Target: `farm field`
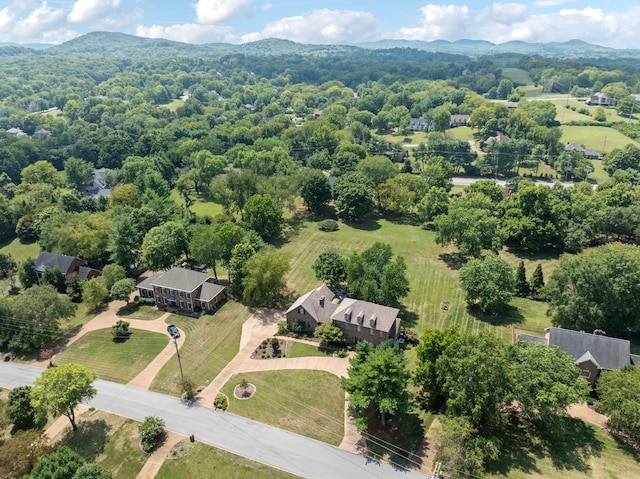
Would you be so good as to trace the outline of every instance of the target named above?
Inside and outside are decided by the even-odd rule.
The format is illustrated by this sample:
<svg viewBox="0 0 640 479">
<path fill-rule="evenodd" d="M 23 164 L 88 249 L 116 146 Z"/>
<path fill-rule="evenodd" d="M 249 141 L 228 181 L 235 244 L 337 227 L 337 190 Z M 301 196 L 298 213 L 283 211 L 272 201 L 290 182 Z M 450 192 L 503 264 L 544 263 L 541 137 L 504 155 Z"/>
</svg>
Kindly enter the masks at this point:
<svg viewBox="0 0 640 479">
<path fill-rule="evenodd" d="M 334 445 L 339 445 L 342 440 L 344 432 L 344 393 L 340 387 L 338 377 L 325 371 L 303 370 L 281 370 L 263 372 L 245 373 L 232 376 L 221 390 L 229 399 L 228 411 L 254 420 L 309 437 Z M 257 387 L 255 394 L 249 399 L 236 399 L 233 395 L 234 388 L 244 379 Z"/>
<path fill-rule="evenodd" d="M 100 378 L 121 383 L 127 383 L 143 370 L 158 354 L 168 344 L 168 337 L 163 334 L 131 328 L 132 334 L 128 340 L 121 342 L 113 342 L 110 328 L 89 332 L 80 338 L 63 351 L 54 357 L 54 362 L 59 364 L 66 363 L 79 363 L 93 370 Z"/>
<path fill-rule="evenodd" d="M 155 479 L 173 479 L 180 477 L 207 479 L 217 479 L 222 477 L 233 479 L 252 479 L 256 478 L 269 479 L 293 479 L 299 477 L 288 473 L 204 444 L 198 443 L 184 455 L 174 459 L 170 458 L 165 461 Z"/>
<path fill-rule="evenodd" d="M 185 342 L 180 350 L 185 378 L 191 379 L 198 386 L 204 385 L 215 377 L 237 353 L 239 348 L 242 325 L 251 314 L 249 309 L 242 304 L 229 300 L 218 310 L 212 315 L 204 314 L 199 318 L 177 315 L 173 315 L 168 318 L 167 324 L 174 324 L 185 331 Z M 155 378 L 150 389 L 158 392 L 180 396 L 180 376 L 177 358 L 173 356 L 163 367 Z"/>
<path fill-rule="evenodd" d="M 515 83 L 522 85 L 531 85 L 532 83 L 529 73 L 525 70 L 517 68 L 512 68 L 508 67 L 502 69 L 502 76 L 510 79 Z"/>
</svg>

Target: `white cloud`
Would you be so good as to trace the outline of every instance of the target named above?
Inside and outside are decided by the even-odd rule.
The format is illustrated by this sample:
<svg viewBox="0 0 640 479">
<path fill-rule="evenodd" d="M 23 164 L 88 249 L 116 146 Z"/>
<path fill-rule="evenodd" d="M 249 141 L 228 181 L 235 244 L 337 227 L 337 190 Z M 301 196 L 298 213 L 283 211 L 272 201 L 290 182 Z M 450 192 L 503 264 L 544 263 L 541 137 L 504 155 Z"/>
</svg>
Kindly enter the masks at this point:
<svg viewBox="0 0 640 479">
<path fill-rule="evenodd" d="M 155 38 L 161 38 L 188 43 L 198 44 L 218 42 L 237 43 L 239 39 L 233 35 L 233 31 L 231 27 L 195 24 L 180 24 L 169 26 L 162 26 L 154 25 L 149 27 L 140 25 L 136 28 L 136 36 Z"/>
<path fill-rule="evenodd" d="M 266 11 L 271 9 L 274 6 L 271 3 L 267 2 L 262 5 L 262 9 Z"/>
<path fill-rule="evenodd" d="M 67 18 L 72 23 L 79 23 L 88 22 L 103 17 L 108 13 L 119 8 L 121 3 L 121 0 L 77 0 L 74 4 Z"/>
<path fill-rule="evenodd" d="M 574 1 L 576 0 L 539 0 L 532 2 L 532 5 L 540 7 L 547 7 L 560 6 Z"/>
<path fill-rule="evenodd" d="M 533 42 L 564 41 L 576 38 L 589 42 L 617 48 L 639 48 L 637 26 L 640 22 L 640 6 L 631 7 L 625 11 L 608 11 L 598 8 L 571 9 L 567 8 L 550 13 L 534 14 L 525 4 L 513 3 L 495 3 L 488 8 L 474 10 L 466 6 L 428 4 L 420 9 L 422 16 L 417 27 L 402 28 L 390 36 L 398 38 L 431 41 L 436 39 L 455 40 L 464 38 L 483 39 L 496 43 L 518 40 Z"/>
<path fill-rule="evenodd" d="M 496 22 L 507 25 L 517 22 L 525 21 L 530 15 L 527 5 L 514 3 L 494 3 L 487 12 L 488 16 Z"/>
<path fill-rule="evenodd" d="M 423 16 L 420 26 L 415 28 L 401 28 L 399 32 L 400 38 L 412 40 L 419 40 L 430 41 L 440 39 L 465 38 L 472 38 L 470 35 L 470 28 L 477 20 L 471 10 L 467 6 L 445 5 L 438 5 L 428 4 L 419 9 Z"/>
<path fill-rule="evenodd" d="M 196 11 L 198 23 L 207 24 L 215 24 L 223 22 L 231 18 L 251 4 L 253 0 L 199 0 L 194 6 Z"/>
<path fill-rule="evenodd" d="M 9 27 L 14 20 L 14 16 L 10 12 L 8 7 L 6 7 L 1 10 L 0 11 L 0 28 L 4 28 Z"/>
<path fill-rule="evenodd" d="M 303 43 L 320 44 L 324 43 L 353 42 L 376 40 L 380 38 L 380 23 L 370 12 L 319 9 L 303 15 L 284 18 L 270 23 L 260 32 L 251 33 L 242 36 L 242 42 L 254 41 L 267 38 L 281 38 Z"/>
</svg>

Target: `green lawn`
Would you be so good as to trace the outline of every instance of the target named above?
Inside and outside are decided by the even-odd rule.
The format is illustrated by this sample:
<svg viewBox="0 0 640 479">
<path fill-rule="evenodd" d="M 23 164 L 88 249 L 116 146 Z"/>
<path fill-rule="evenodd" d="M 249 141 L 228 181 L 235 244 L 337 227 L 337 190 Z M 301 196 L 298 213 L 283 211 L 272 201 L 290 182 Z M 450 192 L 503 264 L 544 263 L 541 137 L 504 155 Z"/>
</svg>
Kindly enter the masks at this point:
<svg viewBox="0 0 640 479">
<path fill-rule="evenodd" d="M 614 439 L 607 431 L 575 419 L 566 418 L 562 419 L 566 430 L 534 435 L 523 431 L 509 434 L 502 438 L 502 445 L 499 460 L 488 468 L 488 477 L 495 479 L 530 479 L 539 478 L 562 479 L 635 479 L 640 477 L 640 453 L 631 450 Z"/>
<path fill-rule="evenodd" d="M 183 101 L 179 99 L 174 99 L 168 103 L 160 105 L 158 106 L 160 107 L 164 107 L 168 108 L 173 112 L 175 112 L 177 108 L 185 104 L 184 103 Z"/>
<path fill-rule="evenodd" d="M 528 72 L 524 70 L 517 68 L 502 68 L 502 76 L 506 78 L 510 79 L 515 83 L 522 85 L 530 85 L 532 82 Z"/>
<path fill-rule="evenodd" d="M 593 172 L 589 174 L 589 179 L 594 181 L 599 184 L 600 184 L 608 180 L 610 177 L 606 172 L 603 165 L 602 160 L 590 160 L 594 168 Z"/>
<path fill-rule="evenodd" d="M 78 431 L 74 432 L 69 428 L 55 445 L 59 446 L 66 445 L 83 457 L 88 462 L 96 462 L 104 468 L 112 472 L 113 479 L 135 479 L 149 456 L 140 451 L 139 445 L 138 422 L 119 416 L 99 411 L 88 411 L 78 418 Z"/>
<path fill-rule="evenodd" d="M 164 313 L 160 311 L 155 307 L 147 305 L 141 305 L 133 303 L 122 307 L 118 310 L 116 314 L 121 317 L 125 318 L 145 320 L 153 320 L 157 319 L 163 315 Z"/>
<path fill-rule="evenodd" d="M 334 351 L 333 349 L 329 349 L 323 348 L 305 343 L 302 343 L 294 341 L 288 341 L 287 350 L 287 357 L 290 358 L 306 357 L 315 356 L 324 357 L 333 355 Z"/>
<path fill-rule="evenodd" d="M 13 240 L 0 243 L 0 253 L 10 254 L 17 263 L 23 262 L 28 258 L 36 259 L 40 252 L 40 248 L 38 244 L 34 242 L 32 243 L 22 243 L 18 238 L 14 238 Z"/>
<path fill-rule="evenodd" d="M 457 279 L 457 271 L 462 264 L 453 246 L 444 248 L 434 243 L 435 233 L 412 225 L 393 223 L 383 218 L 352 225 L 340 223 L 340 231 L 325 233 L 318 230 L 316 221 L 302 222 L 298 231 L 281 249 L 290 255 L 292 268 L 288 276 L 288 285 L 294 298 L 319 285 L 312 269 L 312 264 L 320 253 L 331 248 L 346 256 L 363 251 L 377 241 L 392 244 L 394 253 L 404 256 L 407 266 L 407 275 L 410 285 L 410 293 L 401 301 L 405 307 L 400 314 L 404 325 L 415 329 L 420 333 L 427 329 L 455 326 L 463 332 L 477 332 L 486 328 L 507 341 L 512 341 L 513 327 L 523 324 L 529 314 L 538 317 L 541 311 L 546 311 L 546 306 L 540 302 L 529 305 L 523 313 L 513 309 L 503 317 L 486 316 L 468 308 Z M 449 309 L 441 309 L 444 302 L 449 303 Z"/>
<path fill-rule="evenodd" d="M 428 140 L 426 132 L 409 132 L 405 135 L 396 135 L 390 134 L 382 135 L 382 137 L 385 141 L 389 141 L 394 143 L 401 142 L 407 144 L 412 144 L 427 143 Z"/>
<path fill-rule="evenodd" d="M 195 478 L 202 479 L 253 479 L 257 478 L 272 479 L 293 479 L 299 477 L 225 451 L 198 442 L 187 454 L 176 459 L 166 459 L 155 479 Z"/>
<path fill-rule="evenodd" d="M 611 128 L 590 126 L 561 126 L 562 136 L 560 141 L 564 144 L 569 143 L 576 143 L 582 145 L 586 148 L 590 148 L 602 153 L 607 153 L 616 148 L 622 148 L 628 144 L 632 144 L 640 148 L 640 143 L 629 138 L 618 131 Z"/>
<path fill-rule="evenodd" d="M 205 216 L 215 217 L 216 215 L 223 214 L 224 210 L 222 205 L 211 201 L 206 201 L 199 199 L 190 208 L 193 213 L 200 217 Z"/>
<path fill-rule="evenodd" d="M 339 445 L 342 440 L 344 432 L 344 393 L 340 387 L 338 377 L 328 372 L 308 370 L 282 370 L 240 374 L 231 377 L 222 389 L 229 399 L 229 411 L 242 416 L 334 445 Z M 256 392 L 250 399 L 238 400 L 233 395 L 233 390 L 244 379 L 256 386 Z"/>
<path fill-rule="evenodd" d="M 454 138 L 458 140 L 463 140 L 467 141 L 475 139 L 473 135 L 476 130 L 472 128 L 468 127 L 457 127 L 446 130 L 447 136 Z"/>
<path fill-rule="evenodd" d="M 204 386 L 215 377 L 238 352 L 242 326 L 245 320 L 251 315 L 248 308 L 234 301 L 229 301 L 212 315 L 203 314 L 200 318 L 194 318 L 178 315 L 171 315 L 166 322 L 175 324 L 185 332 L 186 340 L 180 350 L 183 368 L 185 377 L 191 379 L 198 385 Z M 176 395 L 180 394 L 179 382 L 180 378 L 178 360 L 174 357 L 165 364 L 152 383 L 151 389 L 163 393 Z"/>
<path fill-rule="evenodd" d="M 134 332 L 126 342 L 113 342 L 110 328 L 89 332 L 72 344 L 64 351 L 56 355 L 54 359 L 54 363 L 77 363 L 82 364 L 96 372 L 100 378 L 123 383 L 127 383 L 143 370 L 159 353 L 168 344 L 169 338 L 164 334 L 134 329 L 130 330 Z"/>
</svg>

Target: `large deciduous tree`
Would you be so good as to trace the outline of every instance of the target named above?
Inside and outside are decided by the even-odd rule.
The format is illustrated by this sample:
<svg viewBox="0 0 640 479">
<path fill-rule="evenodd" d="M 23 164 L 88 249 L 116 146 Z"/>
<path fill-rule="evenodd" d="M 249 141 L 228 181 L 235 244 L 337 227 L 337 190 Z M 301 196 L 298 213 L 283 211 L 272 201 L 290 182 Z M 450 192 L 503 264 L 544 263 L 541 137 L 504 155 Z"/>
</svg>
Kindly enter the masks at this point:
<svg viewBox="0 0 640 479">
<path fill-rule="evenodd" d="M 535 342 L 519 341 L 509 347 L 508 354 L 509 367 L 511 375 L 513 398 L 517 403 L 524 417 L 534 420 L 550 420 L 555 416 L 562 414 L 570 404 L 584 401 L 589 393 L 589 387 L 587 381 L 576 375 L 576 368 L 573 358 L 556 347 L 551 347 Z"/>
<path fill-rule="evenodd" d="M 346 263 L 343 257 L 337 252 L 332 250 L 328 250 L 320 254 L 313 264 L 312 266 L 316 276 L 316 278 L 328 284 L 329 288 L 339 288 L 346 278 Z"/>
<path fill-rule="evenodd" d="M 407 368 L 408 361 L 406 357 L 393 340 L 379 344 L 374 350 L 366 340 L 358 344 L 357 353 L 350 361 L 347 377 L 341 380 L 342 387 L 349 395 L 350 412 L 356 416 L 355 423 L 361 429 L 365 429 L 375 416 L 380 416 L 382 426 L 385 427 L 387 414 L 396 415 L 407 411 L 409 406 L 409 393 L 407 388 L 410 375 Z"/>
<path fill-rule="evenodd" d="M 367 214 L 373 211 L 374 207 L 374 203 L 372 197 L 372 190 L 370 184 L 362 174 L 355 172 L 344 174 L 335 184 L 333 189 L 334 203 L 340 216 L 349 220 L 356 220 L 360 219 Z"/>
<path fill-rule="evenodd" d="M 11 420 L 17 429 L 27 429 L 34 426 L 35 420 L 35 411 L 31 403 L 31 386 L 20 386 L 11 390 L 8 397 L 7 417 Z"/>
<path fill-rule="evenodd" d="M 33 286 L 17 296 L 9 299 L 6 304 L 7 312 L 7 318 L 0 326 L 0 341 L 10 347 L 24 351 L 33 350 L 41 350 L 50 347 L 60 334 L 59 320 L 69 318 L 75 313 L 76 307 L 68 296 L 59 294 L 52 286 Z"/>
<path fill-rule="evenodd" d="M 261 306 L 273 307 L 284 296 L 286 289 L 286 275 L 290 268 L 289 256 L 279 251 L 271 250 L 266 250 L 255 254 L 249 258 L 244 267 L 245 276 L 243 280 L 243 299 L 254 302 Z"/>
<path fill-rule="evenodd" d="M 142 245 L 143 260 L 151 270 L 157 270 L 168 269 L 174 264 L 187 252 L 188 244 L 188 240 L 186 232 L 182 225 L 174 221 L 170 221 L 158 226 L 150 229 L 144 238 Z"/>
<path fill-rule="evenodd" d="M 310 169 L 305 171 L 300 175 L 299 184 L 299 191 L 306 207 L 313 212 L 317 213 L 322 207 L 330 202 L 332 198 L 331 187 L 328 178 L 321 170 Z"/>
<path fill-rule="evenodd" d="M 249 228 L 257 232 L 265 241 L 277 238 L 281 233 L 284 220 L 282 208 L 278 206 L 271 196 L 267 194 L 265 195 L 255 195 L 248 199 L 244 206 L 244 211 L 243 218 Z"/>
<path fill-rule="evenodd" d="M 64 170 L 67 183 L 78 192 L 83 192 L 88 184 L 94 177 L 93 166 L 92 164 L 82 159 L 74 157 L 71 157 L 64 161 Z"/>
<path fill-rule="evenodd" d="M 466 294 L 466 299 L 469 304 L 478 304 L 483 312 L 488 312 L 504 306 L 513 298 L 515 291 L 515 281 L 512 267 L 504 260 L 496 255 L 491 255 L 482 260 L 478 259 L 470 261 L 461 268 L 459 272 L 460 282 Z"/>
<path fill-rule="evenodd" d="M 597 407 L 598 411 L 608 416 L 611 427 L 627 435 L 636 443 L 640 442 L 640 394 L 640 366 L 633 367 L 629 366 L 619 370 L 602 372 L 597 385 L 597 389 L 600 399 Z"/>
<path fill-rule="evenodd" d="M 35 381 L 32 391 L 32 403 L 37 412 L 42 415 L 52 415 L 56 417 L 62 415 L 68 416 L 74 431 L 77 430 L 74 410 L 80 403 L 94 397 L 97 391 L 93 386 L 96 376 L 94 372 L 79 364 L 63 364 L 55 367 L 46 369 Z"/>
<path fill-rule="evenodd" d="M 85 462 L 81 456 L 66 446 L 56 448 L 57 449 L 40 460 L 34 467 L 31 473 L 30 477 L 41 479 L 74 479 L 77 471 Z"/>
<path fill-rule="evenodd" d="M 640 306 L 640 249 L 635 245 L 610 244 L 572 256 L 563 256 L 558 265 L 551 275 L 545 288 L 545 293 L 551 305 L 550 310 L 553 324 L 568 329 L 591 331 L 602 328 L 611 336 L 623 336 L 640 331 L 640 317 L 638 313 Z"/>
<path fill-rule="evenodd" d="M 434 221 L 437 232 L 436 239 L 437 244 L 446 245 L 452 243 L 458 247 L 460 254 L 467 256 L 480 256 L 483 250 L 499 251 L 503 247 L 504 238 L 499 226 L 498 220 L 493 216 L 492 212 L 485 209 L 460 207 L 458 208 L 450 208 L 448 213 L 436 217 Z"/>
<path fill-rule="evenodd" d="M 402 256 L 397 256 L 394 260 L 392 250 L 390 245 L 378 242 L 360 254 L 355 253 L 348 259 L 346 267 L 348 285 L 353 294 L 360 299 L 390 306 L 398 306 L 400 298 L 406 296 L 409 291 L 409 285 L 406 275 L 406 264 Z"/>
</svg>

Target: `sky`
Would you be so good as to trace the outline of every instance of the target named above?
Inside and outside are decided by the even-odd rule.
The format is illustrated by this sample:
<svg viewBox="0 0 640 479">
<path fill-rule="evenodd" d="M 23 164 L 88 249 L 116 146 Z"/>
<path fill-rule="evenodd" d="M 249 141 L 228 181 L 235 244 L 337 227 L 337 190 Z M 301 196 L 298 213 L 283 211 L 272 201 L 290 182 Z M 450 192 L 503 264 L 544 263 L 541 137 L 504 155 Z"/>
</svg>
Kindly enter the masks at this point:
<svg viewBox="0 0 640 479">
<path fill-rule="evenodd" d="M 365 0 L 196 0 L 186 2 L 167 0 L 0 0 L 0 42 L 27 43 L 60 43 L 92 31 L 117 31 L 145 37 L 161 38 L 197 44 L 218 42 L 243 43 L 269 38 L 280 38 L 302 43 L 321 44 L 369 42 L 384 39 L 398 39 L 430 41 L 467 39 L 486 40 L 496 43 L 519 40 L 535 43 L 579 39 L 592 43 L 617 48 L 640 48 L 640 3 L 636 0 L 539 0 L 501 3 L 482 0 L 451 1 L 431 4 L 428 0 L 405 0 L 398 4 L 393 1 Z"/>
</svg>

